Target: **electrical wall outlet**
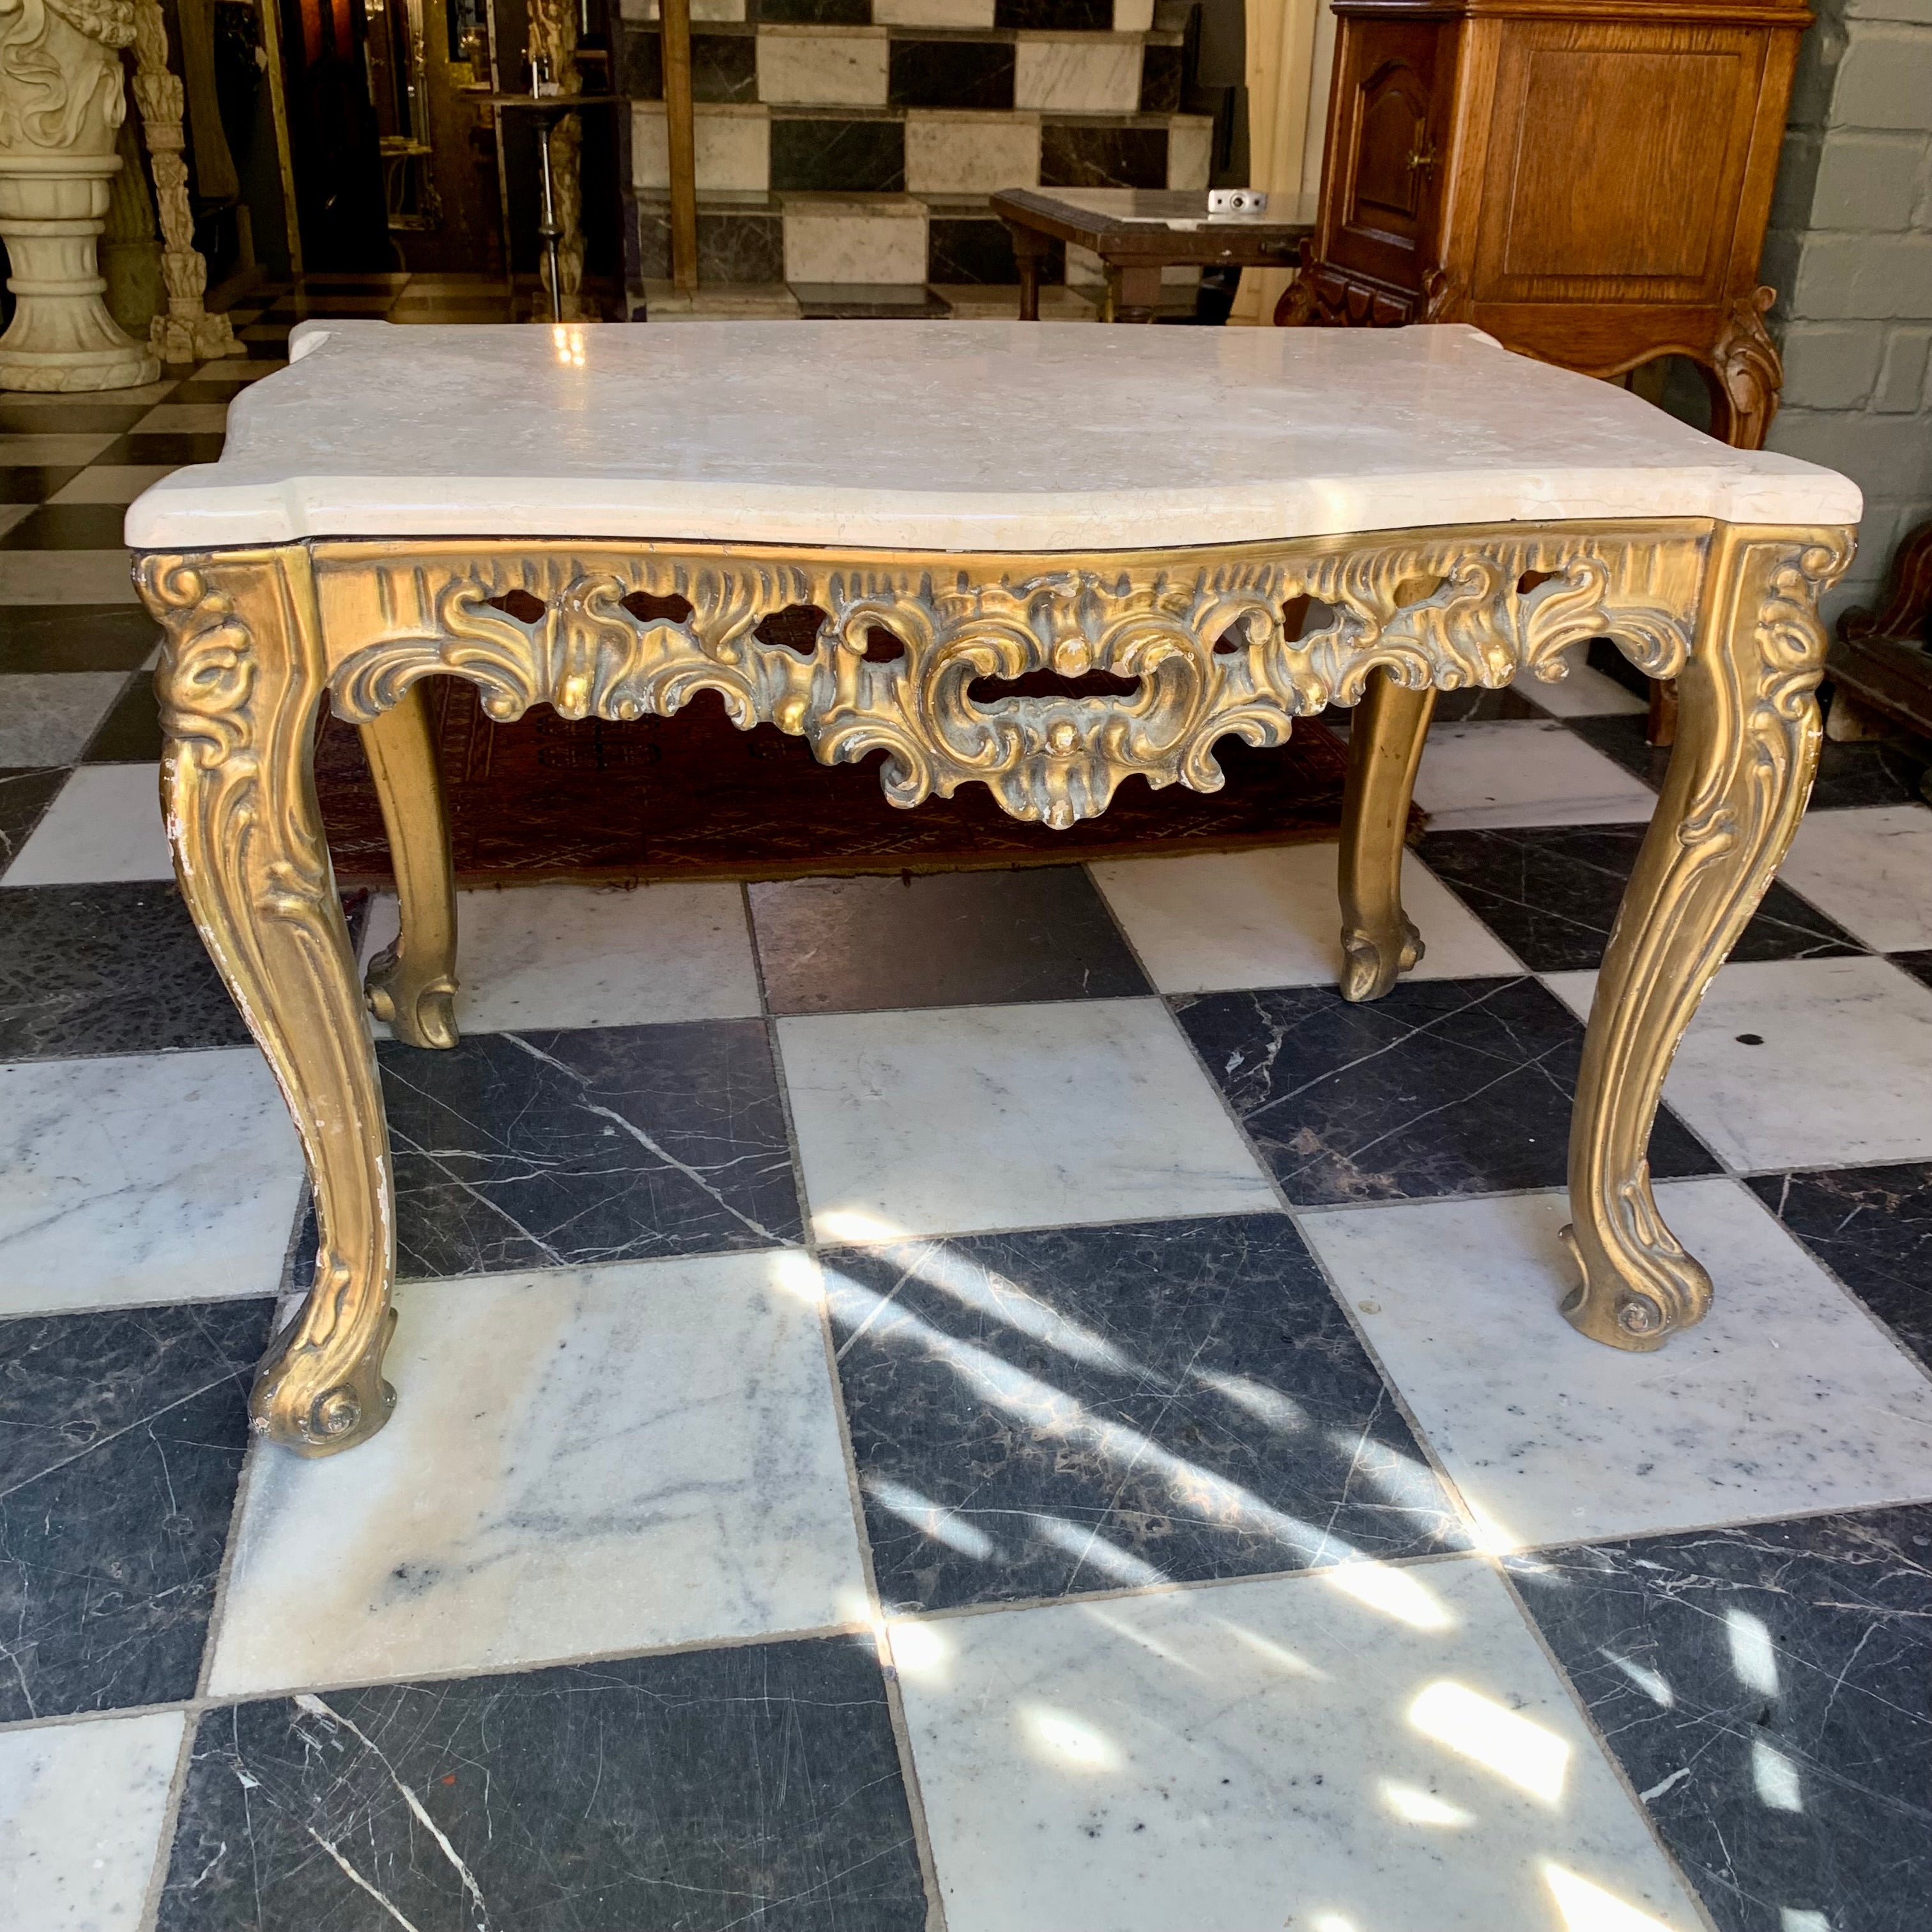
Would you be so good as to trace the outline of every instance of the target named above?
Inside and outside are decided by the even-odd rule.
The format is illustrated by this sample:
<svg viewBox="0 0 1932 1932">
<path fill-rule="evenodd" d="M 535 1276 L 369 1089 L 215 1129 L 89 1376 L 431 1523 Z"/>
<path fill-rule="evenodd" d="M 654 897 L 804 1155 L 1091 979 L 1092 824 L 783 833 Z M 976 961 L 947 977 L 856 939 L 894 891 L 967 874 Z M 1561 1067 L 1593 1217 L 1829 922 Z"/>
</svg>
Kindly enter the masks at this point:
<svg viewBox="0 0 1932 1932">
<path fill-rule="evenodd" d="M 1267 192 L 1249 188 L 1222 188 L 1208 190 L 1208 208 L 1210 214 L 1257 214 L 1266 212 L 1268 199 Z"/>
</svg>

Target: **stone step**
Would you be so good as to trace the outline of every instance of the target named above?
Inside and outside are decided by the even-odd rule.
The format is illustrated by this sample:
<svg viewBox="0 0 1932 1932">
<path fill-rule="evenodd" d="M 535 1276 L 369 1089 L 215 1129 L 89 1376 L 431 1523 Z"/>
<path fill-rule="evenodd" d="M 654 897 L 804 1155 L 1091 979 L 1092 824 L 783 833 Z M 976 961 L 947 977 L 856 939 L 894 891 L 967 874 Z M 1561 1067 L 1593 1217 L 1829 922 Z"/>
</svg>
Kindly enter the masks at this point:
<svg viewBox="0 0 1932 1932">
<path fill-rule="evenodd" d="M 1168 0 L 691 0 L 693 27 L 723 24 L 880 26 L 969 31 L 1138 32 L 1154 26 L 1156 13 Z M 622 18 L 628 28 L 658 22 L 658 0 L 622 0 Z"/>
<path fill-rule="evenodd" d="M 923 108 L 1082 113 L 1173 112 L 1182 105 L 1183 36 L 1147 29 L 1066 33 L 1014 30 L 942 32 L 884 26 L 771 26 L 762 23 L 694 28 L 692 38 L 693 100 L 701 103 L 849 109 Z M 661 44 L 655 27 L 629 26 L 626 32 L 618 86 L 635 100 L 662 100 Z"/>
</svg>

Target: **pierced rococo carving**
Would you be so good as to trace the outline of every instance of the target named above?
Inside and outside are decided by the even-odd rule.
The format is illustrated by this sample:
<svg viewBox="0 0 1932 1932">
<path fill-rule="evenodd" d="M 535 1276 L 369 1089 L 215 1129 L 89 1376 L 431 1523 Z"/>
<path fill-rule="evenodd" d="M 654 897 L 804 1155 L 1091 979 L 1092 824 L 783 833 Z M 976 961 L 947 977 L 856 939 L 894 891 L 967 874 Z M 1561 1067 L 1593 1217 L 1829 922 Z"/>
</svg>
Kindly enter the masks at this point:
<svg viewBox="0 0 1932 1932">
<path fill-rule="evenodd" d="M 1468 539 L 1430 533 L 1316 541 L 1234 552 L 1138 556 L 1081 566 L 1010 557 L 764 556 L 749 550 L 709 555 L 653 546 L 422 545 L 399 554 L 349 543 L 316 547 L 318 586 L 338 712 L 359 723 L 376 717 L 423 676 L 454 674 L 478 685 L 490 716 L 508 721 L 544 702 L 568 718 L 670 715 L 701 691 L 716 692 L 741 728 L 764 722 L 807 739 L 822 763 L 852 762 L 883 748 L 884 791 L 902 807 L 978 780 L 1014 818 L 1063 828 L 1104 811 L 1125 777 L 1212 792 L 1223 782 L 1213 746 L 1230 733 L 1260 747 L 1284 742 L 1293 717 L 1357 700 L 1370 673 L 1384 668 L 1409 688 L 1501 686 L 1525 670 L 1546 680 L 1564 675 L 1571 647 L 1608 634 L 1651 676 L 1672 676 L 1687 654 L 1704 538 L 1678 523 L 1669 530 L 1496 528 Z M 1135 682 L 1129 695 L 974 696 L 975 685 L 1045 672 L 1074 680 L 1096 670 Z M 755 634 L 766 616 L 802 604 L 827 614 L 809 656 Z M 1305 601 L 1329 614 L 1305 636 L 1288 635 L 1283 608 Z"/>
</svg>

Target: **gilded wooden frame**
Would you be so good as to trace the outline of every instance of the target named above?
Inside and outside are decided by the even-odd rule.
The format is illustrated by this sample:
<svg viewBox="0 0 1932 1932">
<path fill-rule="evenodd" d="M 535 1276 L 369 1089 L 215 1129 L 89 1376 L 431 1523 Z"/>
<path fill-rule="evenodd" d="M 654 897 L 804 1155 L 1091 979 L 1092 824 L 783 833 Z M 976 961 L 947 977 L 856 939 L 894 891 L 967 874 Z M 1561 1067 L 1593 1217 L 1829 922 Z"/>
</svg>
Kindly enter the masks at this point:
<svg viewBox="0 0 1932 1932">
<path fill-rule="evenodd" d="M 1226 733 L 1269 746 L 1329 704 L 1358 704 L 1340 868 L 1348 998 L 1379 998 L 1421 952 L 1399 898 L 1400 845 L 1434 692 L 1564 674 L 1566 651 L 1606 634 L 1648 675 L 1681 680 L 1678 746 L 1600 972 L 1574 1112 L 1567 1241 L 1582 1274 L 1563 1311 L 1583 1333 L 1621 1348 L 1650 1349 L 1706 1312 L 1712 1283 L 1658 1215 L 1645 1154 L 1666 1069 L 1700 998 L 1766 889 L 1804 809 L 1819 747 L 1820 596 L 1850 560 L 1850 532 L 1672 521 L 1434 529 L 1167 552 L 969 555 L 563 540 L 325 542 L 138 559 L 141 594 L 167 633 L 158 686 L 166 734 L 163 798 L 182 890 L 210 951 L 277 1074 L 305 1147 L 322 1231 L 314 1281 L 302 1311 L 275 1342 L 253 1397 L 256 1430 L 308 1454 L 339 1450 L 380 1428 L 394 1399 L 381 1374 L 394 1263 L 393 1185 L 374 1054 L 315 801 L 313 728 L 323 700 L 363 728 L 394 851 L 404 917 L 400 941 L 372 967 L 368 1001 L 415 1045 L 453 1044 L 455 927 L 447 838 L 418 682 L 432 674 L 467 678 L 499 719 L 543 702 L 568 718 L 668 714 L 712 690 L 741 728 L 770 722 L 832 764 L 884 748 L 881 782 L 902 806 L 980 782 L 1012 816 L 1061 828 L 1103 811 L 1124 778 L 1217 789 L 1214 742 Z M 1100 669 L 1138 680 L 1129 696 L 970 698 L 974 680 Z M 757 636 L 765 616 L 803 604 L 828 614 L 808 654 Z"/>
</svg>

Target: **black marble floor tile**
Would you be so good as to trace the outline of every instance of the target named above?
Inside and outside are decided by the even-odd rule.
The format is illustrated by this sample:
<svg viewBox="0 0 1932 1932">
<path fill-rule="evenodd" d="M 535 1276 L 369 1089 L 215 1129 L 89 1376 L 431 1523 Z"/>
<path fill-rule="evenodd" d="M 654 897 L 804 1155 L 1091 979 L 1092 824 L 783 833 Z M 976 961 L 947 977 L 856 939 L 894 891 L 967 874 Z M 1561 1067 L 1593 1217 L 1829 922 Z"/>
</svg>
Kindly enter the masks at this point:
<svg viewBox="0 0 1932 1932">
<path fill-rule="evenodd" d="M 972 284 L 1007 286 L 1016 284 L 1019 278 L 1010 232 L 998 218 L 946 218 L 934 214 L 928 219 L 928 280 L 940 284 Z"/>
<path fill-rule="evenodd" d="M 0 504 L 40 503 L 79 475 L 82 466 L 46 466 L 0 464 Z"/>
<path fill-rule="evenodd" d="M 694 29 L 690 37 L 692 98 L 699 103 L 751 103 L 758 100 L 755 36 L 754 32 Z M 624 37 L 625 76 L 621 90 L 634 99 L 657 100 L 663 95 L 661 38 L 656 26 L 628 30 Z"/>
<path fill-rule="evenodd" d="M 1418 849 L 1424 860 L 1531 970 L 1539 973 L 1594 968 L 1599 964 L 1645 832 L 1640 826 L 1592 826 L 1454 830 L 1426 835 Z M 1774 881 L 1730 956 L 1736 960 L 1755 962 L 1855 956 L 1869 950 L 1789 888 Z"/>
<path fill-rule="evenodd" d="M 164 738 L 151 671 L 137 672 L 102 722 L 82 754 L 82 764 L 157 763 L 163 754 Z"/>
<path fill-rule="evenodd" d="M 0 1321 L 0 1722 L 141 1706 L 193 1695 L 248 1432 L 246 1399 L 256 1362 L 267 1341 L 272 1303 L 264 1299 Z"/>
<path fill-rule="evenodd" d="M 778 284 L 784 279 L 782 214 L 776 206 L 767 212 L 712 211 L 700 207 L 698 216 L 698 265 L 700 282 Z M 668 202 L 640 201 L 638 211 L 640 274 L 646 279 L 665 280 L 671 274 L 670 225 Z"/>
<path fill-rule="evenodd" d="M 214 463 L 220 456 L 225 438 L 220 433 L 152 432 L 124 435 L 107 446 L 96 461 L 106 465 L 182 465 Z M 260 347 L 279 358 L 286 354 L 284 337 L 282 346 L 271 344 L 250 344 L 250 352 Z"/>
<path fill-rule="evenodd" d="M 0 879 L 65 782 L 69 772 L 67 767 L 0 767 Z"/>
<path fill-rule="evenodd" d="M 1747 1183 L 1786 1226 L 1924 1361 L 1932 1368 L 1932 1162 L 1914 1162 L 1841 1170 L 1800 1171 L 1751 1177 Z"/>
<path fill-rule="evenodd" d="M 245 1046 L 250 1036 L 217 974 L 172 881 L 144 881 L 0 888 L 0 1060 L 14 1061 Z"/>
<path fill-rule="evenodd" d="M 948 304 L 923 284 L 878 285 L 795 283 L 789 285 L 799 304 L 802 320 L 938 320 L 949 319 L 952 312 Z"/>
<path fill-rule="evenodd" d="M 1932 950 L 1895 953 L 1891 956 L 1894 962 L 1923 983 L 1932 987 Z"/>
<path fill-rule="evenodd" d="M 1260 1215 L 922 1241 L 834 1251 L 824 1258 L 842 1384 L 880 1594 L 886 1603 L 926 1608 L 1329 1566 L 1359 1553 L 1388 1558 L 1466 1546 L 1455 1514 L 1292 1224 L 1282 1216 Z"/>
<path fill-rule="evenodd" d="M 864 25 L 871 22 L 871 0 L 747 0 L 747 18 L 772 24 Z"/>
<path fill-rule="evenodd" d="M 145 609 L 136 605 L 55 604 L 0 606 L 0 674 L 130 671 L 142 665 L 162 640 L 162 632 Z"/>
<path fill-rule="evenodd" d="M 260 1932 L 271 1928 L 562 1932 L 922 1932 L 927 1909 L 883 1683 L 869 1641 L 836 1639 L 753 1646 L 439 1682 L 341 1691 L 209 1712 L 200 1724 L 160 1912 L 161 1932 Z"/>
<path fill-rule="evenodd" d="M 1917 1506 L 1643 1539 L 1519 1560 L 1510 1567 L 1534 1618 L 1721 1932 L 1922 1932 L 1932 1887 L 1932 1508 Z"/>
<path fill-rule="evenodd" d="M 1084 868 L 1058 866 L 894 878 L 818 878 L 755 884 L 748 888 L 756 938 L 770 1010 L 777 1013 L 808 1013 L 1143 995 L 1151 989 Z"/>
<path fill-rule="evenodd" d="M 1432 716 L 1432 722 L 1442 723 L 1546 718 L 1549 715 L 1514 684 L 1496 689 L 1479 687 L 1438 694 Z"/>
<path fill-rule="evenodd" d="M 802 1229 L 784 1122 L 765 1029 L 759 1022 L 710 1022 L 475 1036 L 445 1052 L 385 1043 L 378 1049 L 396 1168 L 400 1273 L 404 1276 L 439 1276 L 758 1248 L 799 1240 Z"/>
<path fill-rule="evenodd" d="M 218 404 L 225 405 L 230 404 L 248 386 L 237 386 L 230 382 L 211 379 L 206 381 L 191 380 L 180 385 L 168 398 L 170 404 Z"/>
<path fill-rule="evenodd" d="M 37 550 L 94 550 L 122 548 L 125 506 L 112 504 L 43 504 L 0 537 L 0 549 Z"/>
<path fill-rule="evenodd" d="M 1920 801 L 1928 768 L 1924 757 L 1906 742 L 1841 743 L 1825 740 L 1810 803 L 1814 808 L 1846 808 Z M 1654 789 L 1660 787 L 1670 754 L 1668 749 L 1649 746 L 1646 741 L 1646 718 L 1640 714 L 1620 714 L 1564 720 L 1570 729 Z"/>
<path fill-rule="evenodd" d="M 770 185 L 772 191 L 861 193 L 902 191 L 904 182 L 903 122 L 890 118 L 851 118 L 823 114 L 812 118 L 773 113 L 770 129 Z"/>
<path fill-rule="evenodd" d="M 1165 188 L 1167 178 L 1167 128 L 1150 128 L 1047 122 L 1042 125 L 1041 186 Z"/>
<path fill-rule="evenodd" d="M 1570 1110 L 1585 1032 L 1582 1023 L 1535 980 L 1500 978 L 1402 982 L 1380 1002 L 1352 1005 L 1328 987 L 1304 987 L 1175 998 L 1169 1004 L 1289 1199 L 1304 1206 L 1554 1186 L 1564 1184 Z M 1660 1107 L 1649 1153 L 1658 1178 L 1717 1173 L 1719 1166 L 1666 1106 Z"/>
<path fill-rule="evenodd" d="M 18 394 L 0 396 L 0 434 L 121 434 L 130 429 L 154 406 L 152 401 L 116 402 L 105 396 L 98 400 L 51 402 Z"/>
<path fill-rule="evenodd" d="M 1184 74 L 1184 49 L 1179 46 L 1148 44 L 1143 46 L 1142 80 L 1138 106 L 1142 112 L 1171 113 L 1180 112 Z"/>
<path fill-rule="evenodd" d="M 996 0 L 994 24 L 999 29 L 1074 31 L 1108 32 L 1112 29 L 1113 0 Z"/>
<path fill-rule="evenodd" d="M 892 106 L 1011 110 L 1013 107 L 1016 58 L 1014 44 L 1008 41 L 904 38 L 894 36 L 889 49 L 888 100 Z"/>
</svg>

